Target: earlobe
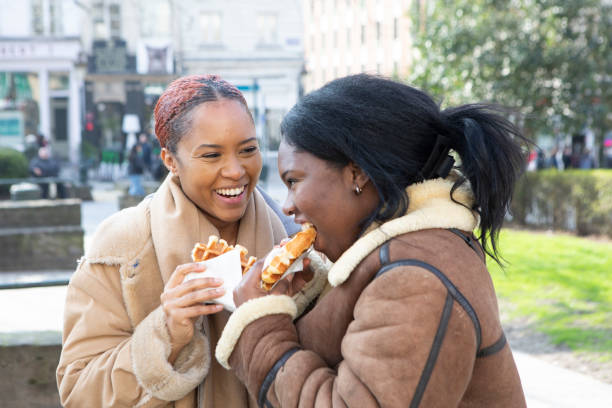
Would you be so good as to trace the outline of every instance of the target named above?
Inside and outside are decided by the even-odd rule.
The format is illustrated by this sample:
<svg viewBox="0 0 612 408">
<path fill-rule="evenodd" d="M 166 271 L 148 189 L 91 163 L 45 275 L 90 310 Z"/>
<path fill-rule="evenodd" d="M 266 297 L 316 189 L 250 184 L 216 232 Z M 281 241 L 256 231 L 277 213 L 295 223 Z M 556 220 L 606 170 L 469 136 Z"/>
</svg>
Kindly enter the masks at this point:
<svg viewBox="0 0 612 408">
<path fill-rule="evenodd" d="M 357 187 L 355 191 L 359 190 L 359 194 L 370 180 L 366 173 L 358 166 L 354 163 L 349 163 L 349 167 L 351 171 L 353 180 L 353 185 Z"/>
<path fill-rule="evenodd" d="M 161 151 L 160 156 L 164 164 L 168 171 L 174 174 L 176 174 L 176 161 L 171 152 L 165 148 L 162 148 Z"/>
</svg>

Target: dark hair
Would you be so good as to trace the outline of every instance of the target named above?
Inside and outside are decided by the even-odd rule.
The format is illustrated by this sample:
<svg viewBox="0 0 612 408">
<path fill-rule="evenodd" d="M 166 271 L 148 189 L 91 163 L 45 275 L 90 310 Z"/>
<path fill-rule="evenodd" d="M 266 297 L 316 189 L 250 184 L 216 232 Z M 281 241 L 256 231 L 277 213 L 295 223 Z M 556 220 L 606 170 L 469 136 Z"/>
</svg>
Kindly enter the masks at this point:
<svg viewBox="0 0 612 408">
<path fill-rule="evenodd" d="M 195 107 L 203 103 L 223 99 L 229 99 L 238 101 L 244 106 L 251 119 L 251 115 L 243 95 L 235 86 L 215 75 L 192 75 L 179 78 L 170 83 L 159 99 L 154 110 L 155 124 L 155 132 L 161 146 L 175 153 L 178 142 L 191 128 L 191 118 L 189 114 Z"/>
<path fill-rule="evenodd" d="M 451 194 L 468 179 L 475 195 L 474 209 L 480 213 L 480 240 L 487 253 L 499 262 L 496 241 L 512 196 L 515 182 L 524 168 L 525 161 L 521 143 L 527 142 L 518 129 L 502 116 L 500 109 L 490 105 L 478 104 L 466 105 L 441 111 L 437 103 L 426 93 L 410 86 L 377 76 L 359 74 L 338 79 L 307 95 L 292 108 L 281 123 L 281 132 L 285 141 L 299 150 L 308 152 L 338 167 L 342 167 L 352 162 L 364 170 L 378 191 L 380 202 L 373 214 L 362 223 L 363 229 L 373 221 L 384 222 L 407 210 L 408 202 L 405 187 L 431 177 L 423 171 L 440 135 L 460 157 L 459 171 L 464 176 L 454 184 Z"/>
</svg>

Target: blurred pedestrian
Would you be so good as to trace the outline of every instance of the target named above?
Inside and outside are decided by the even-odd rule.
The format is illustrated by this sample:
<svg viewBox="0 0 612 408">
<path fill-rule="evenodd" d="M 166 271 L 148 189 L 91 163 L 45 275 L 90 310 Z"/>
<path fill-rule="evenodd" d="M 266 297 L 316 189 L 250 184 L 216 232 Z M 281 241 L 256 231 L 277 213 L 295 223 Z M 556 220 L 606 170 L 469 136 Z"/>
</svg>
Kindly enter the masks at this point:
<svg viewBox="0 0 612 408">
<path fill-rule="evenodd" d="M 562 158 L 563 168 L 565 169 L 569 169 L 573 167 L 572 164 L 572 150 L 570 146 L 566 146 L 563 150 Z"/>
<path fill-rule="evenodd" d="M 128 158 L 128 176 L 130 183 L 128 194 L 135 196 L 144 196 L 145 192 L 142 183 L 143 174 L 145 169 L 145 163 L 143 155 L 143 148 L 139 143 L 135 143 L 131 149 Z"/>
<path fill-rule="evenodd" d="M 40 178 L 47 178 L 56 177 L 59 175 L 60 167 L 59 162 L 51 156 L 50 148 L 47 146 L 43 146 L 38 149 L 38 155 L 29 162 L 29 169 L 32 176 Z M 66 198 L 66 188 L 62 182 L 55 183 L 57 196 L 59 198 Z M 49 199 L 49 182 L 38 183 L 41 188 L 42 194 L 42 198 Z"/>
<path fill-rule="evenodd" d="M 591 169 L 595 168 L 595 160 L 591 150 L 587 148 L 585 148 L 582 153 L 580 157 L 579 166 L 580 169 Z"/>
<path fill-rule="evenodd" d="M 145 132 L 141 132 L 139 136 L 138 144 L 140 147 L 144 166 L 145 174 L 150 174 L 152 171 L 152 148 L 150 143 L 148 134 Z"/>
</svg>

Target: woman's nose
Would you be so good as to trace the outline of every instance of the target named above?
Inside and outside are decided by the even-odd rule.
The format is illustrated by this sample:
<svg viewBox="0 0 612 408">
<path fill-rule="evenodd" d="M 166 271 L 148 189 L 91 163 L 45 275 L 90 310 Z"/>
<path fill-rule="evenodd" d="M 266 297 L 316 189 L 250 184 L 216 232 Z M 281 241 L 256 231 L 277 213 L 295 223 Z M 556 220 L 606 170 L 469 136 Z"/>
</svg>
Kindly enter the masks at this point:
<svg viewBox="0 0 612 408">
<path fill-rule="evenodd" d="M 227 160 L 222 169 L 221 173 L 223 177 L 229 178 L 234 180 L 238 180 L 243 177 L 246 171 L 244 167 L 239 158 L 233 157 Z"/>
<path fill-rule="evenodd" d="M 291 216 L 295 214 L 295 206 L 289 194 L 288 194 L 282 206 L 282 210 L 286 215 Z"/>
</svg>

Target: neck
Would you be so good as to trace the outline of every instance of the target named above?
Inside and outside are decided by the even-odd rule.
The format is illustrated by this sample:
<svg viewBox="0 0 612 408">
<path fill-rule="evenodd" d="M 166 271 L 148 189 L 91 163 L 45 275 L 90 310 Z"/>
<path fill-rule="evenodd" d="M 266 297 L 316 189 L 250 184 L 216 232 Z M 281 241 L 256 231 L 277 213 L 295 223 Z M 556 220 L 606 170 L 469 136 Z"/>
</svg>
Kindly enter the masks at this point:
<svg viewBox="0 0 612 408">
<path fill-rule="evenodd" d="M 236 244 L 239 226 L 239 221 L 231 222 L 224 222 L 217 219 L 213 220 L 209 219 L 214 226 L 216 227 L 219 232 L 220 238 L 224 239 L 229 245 L 234 245 Z"/>
</svg>

